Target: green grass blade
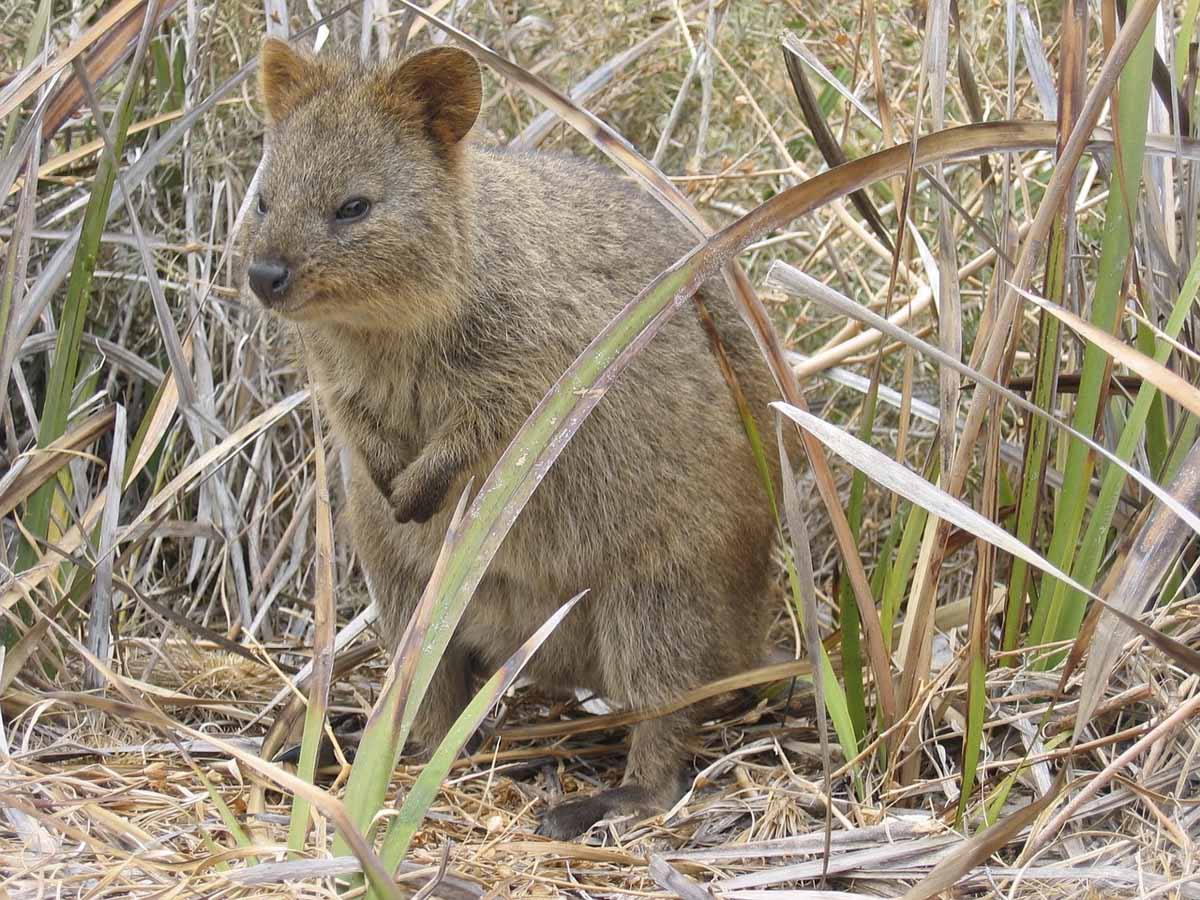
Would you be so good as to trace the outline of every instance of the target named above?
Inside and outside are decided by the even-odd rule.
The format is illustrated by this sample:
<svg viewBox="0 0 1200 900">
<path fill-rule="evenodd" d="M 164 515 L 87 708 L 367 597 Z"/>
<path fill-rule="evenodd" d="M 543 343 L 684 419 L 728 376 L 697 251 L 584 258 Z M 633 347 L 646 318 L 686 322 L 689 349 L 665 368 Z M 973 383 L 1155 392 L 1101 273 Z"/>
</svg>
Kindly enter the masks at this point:
<svg viewBox="0 0 1200 900">
<path fill-rule="evenodd" d="M 116 167 L 109 159 L 101 158 L 83 218 L 81 238 L 77 248 L 61 316 L 40 419 L 38 446 L 44 448 L 65 432 L 76 385 L 81 350 L 80 345 L 90 302 L 90 288 L 97 261 L 101 235 L 109 210 L 109 202 L 116 176 Z M 49 533 L 51 505 L 56 491 L 56 482 L 46 485 L 31 497 L 23 521 L 26 529 L 36 539 L 45 539 Z M 133 79 L 131 88 L 124 91 L 114 117 L 112 144 L 118 159 L 134 114 L 137 79 Z M 36 558 L 36 548 L 25 546 L 18 562 L 18 570 L 25 568 Z"/>
<path fill-rule="evenodd" d="M 333 528 L 324 439 L 319 410 L 315 397 L 310 397 L 315 435 L 315 482 L 316 494 L 314 506 L 316 525 L 315 545 L 316 593 L 314 600 L 314 634 L 313 667 L 297 772 L 297 776 L 312 784 L 326 719 L 329 689 L 332 678 L 336 611 L 334 601 Z M 298 794 L 293 796 L 288 836 L 288 848 L 294 855 L 302 849 L 308 827 L 310 806 L 306 798 Z"/>
<path fill-rule="evenodd" d="M 895 559 L 889 567 L 884 581 L 881 599 L 881 622 L 889 650 L 892 649 L 893 632 L 899 610 L 915 566 L 928 515 L 927 511 L 918 504 L 912 504 L 906 518 L 899 547 Z M 936 455 L 931 453 L 925 476 L 931 482 L 937 477 L 938 467 Z"/>
<path fill-rule="evenodd" d="M 1041 417 L 1027 416 L 1028 428 L 1017 505 L 1017 519 L 1014 535 L 1025 544 L 1033 545 L 1049 451 L 1049 422 Z M 1060 326 L 1055 318 L 1043 312 L 1040 317 L 1038 348 L 1034 390 L 1030 401 L 1041 409 L 1051 411 L 1054 401 L 1059 362 Z M 1029 574 L 1029 567 L 1021 560 L 1014 560 L 1010 572 L 1002 642 L 1002 649 L 1009 652 L 1016 648 L 1024 623 Z M 1062 221 L 1055 221 L 1048 262 L 1047 295 L 1060 303 L 1066 292 L 1067 252 L 1068 230 Z M 1016 657 L 1011 655 L 1004 657 L 1006 665 L 1015 665 Z"/>
<path fill-rule="evenodd" d="M 1153 32 L 1147 29 L 1140 37 L 1119 79 L 1118 146 L 1105 215 L 1105 226 L 1091 311 L 1091 323 L 1111 333 L 1117 325 L 1121 293 L 1130 250 L 1132 227 L 1141 180 L 1153 53 Z M 1070 570 L 1081 529 L 1095 459 L 1087 447 L 1077 441 L 1069 446 L 1063 486 L 1056 509 L 1047 559 L 1059 569 Z M 1085 350 L 1073 424 L 1077 431 L 1090 435 L 1094 433 L 1101 411 L 1101 397 L 1108 374 L 1109 356 L 1090 342 Z M 1030 636 L 1032 643 L 1043 643 L 1073 636 L 1065 628 L 1066 584 L 1043 577 Z M 1046 665 L 1053 665 L 1058 655 L 1047 658 Z"/>
<path fill-rule="evenodd" d="M 868 720 L 866 710 L 859 612 L 856 598 L 848 578 L 839 579 L 839 605 L 842 636 L 842 671 L 846 700 L 856 733 L 860 739 L 866 734 Z M 852 480 L 847 519 L 856 544 L 860 538 L 867 479 L 864 473 L 855 470 Z M 870 387 L 864 401 L 859 437 L 864 441 L 868 440 L 874 427 L 878 405 L 879 369 L 878 363 L 873 370 Z"/>
<path fill-rule="evenodd" d="M 454 762 L 470 737 L 479 727 L 488 713 L 508 690 L 537 650 L 585 594 L 581 593 L 558 609 L 481 688 L 460 715 L 426 765 L 406 796 L 399 813 L 389 825 L 380 853 L 381 859 L 388 871 L 396 872 L 407 853 L 413 838 Z"/>
<path fill-rule="evenodd" d="M 1098 499 L 1093 509 L 1072 574 L 1081 584 L 1092 585 L 1098 575 L 1120 494 L 1126 483 L 1125 472 L 1111 462 L 1104 470 Z M 1117 457 L 1125 461 L 1131 460 L 1142 436 L 1143 427 L 1151 407 L 1151 399 L 1159 393 L 1152 383 L 1144 381 L 1130 410 L 1116 450 Z M 1200 255 L 1194 259 L 1179 296 L 1163 329 L 1169 339 L 1177 337 L 1193 310 L 1200 287 Z M 1076 633 L 1084 614 L 1087 599 L 1074 590 L 1065 595 L 1062 617 L 1064 631 L 1071 634 Z M 1171 354 L 1171 345 L 1165 340 L 1160 340 L 1154 354 L 1155 361 L 1164 365 Z"/>
</svg>

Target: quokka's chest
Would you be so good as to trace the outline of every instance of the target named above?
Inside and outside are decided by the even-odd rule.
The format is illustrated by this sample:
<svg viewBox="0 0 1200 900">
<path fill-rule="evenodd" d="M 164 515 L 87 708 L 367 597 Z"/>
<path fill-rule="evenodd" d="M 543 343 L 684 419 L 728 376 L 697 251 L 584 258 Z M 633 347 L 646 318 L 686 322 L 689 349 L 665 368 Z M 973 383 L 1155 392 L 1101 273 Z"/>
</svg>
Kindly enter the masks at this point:
<svg viewBox="0 0 1200 900">
<path fill-rule="evenodd" d="M 381 361 L 374 370 L 368 369 L 357 378 L 325 383 L 321 392 L 340 428 L 351 437 L 367 442 L 381 441 L 410 449 L 414 456 L 429 441 L 451 414 L 455 404 L 462 401 L 450 392 L 440 379 L 402 371 L 388 371 L 385 363 Z"/>
</svg>

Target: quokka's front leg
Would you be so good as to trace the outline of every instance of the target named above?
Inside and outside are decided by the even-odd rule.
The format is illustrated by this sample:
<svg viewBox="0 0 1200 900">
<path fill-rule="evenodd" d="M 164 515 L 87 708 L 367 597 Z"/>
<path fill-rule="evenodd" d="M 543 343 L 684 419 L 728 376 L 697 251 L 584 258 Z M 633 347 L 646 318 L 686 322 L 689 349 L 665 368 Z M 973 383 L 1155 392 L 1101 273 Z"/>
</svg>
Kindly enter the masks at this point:
<svg viewBox="0 0 1200 900">
<path fill-rule="evenodd" d="M 426 522 L 445 506 L 449 491 L 454 482 L 476 462 L 491 445 L 494 436 L 479 416 L 467 411 L 454 416 L 440 429 L 412 462 L 391 479 L 386 494 L 397 522 Z"/>
</svg>

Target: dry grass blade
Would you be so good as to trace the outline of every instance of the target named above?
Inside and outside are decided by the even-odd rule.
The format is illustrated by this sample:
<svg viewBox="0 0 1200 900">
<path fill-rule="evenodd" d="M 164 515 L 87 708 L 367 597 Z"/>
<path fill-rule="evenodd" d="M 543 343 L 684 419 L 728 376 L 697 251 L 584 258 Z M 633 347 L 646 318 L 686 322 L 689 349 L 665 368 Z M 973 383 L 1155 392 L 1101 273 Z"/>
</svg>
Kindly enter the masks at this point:
<svg viewBox="0 0 1200 900">
<path fill-rule="evenodd" d="M 1045 119 L 1057 119 L 1057 97 L 1050 65 L 1045 55 L 1041 38 L 1025 4 L 1020 3 L 1017 7 L 1021 44 L 1026 60 L 1030 76 L 1039 99 Z"/>
<path fill-rule="evenodd" d="M 36 450 L 12 467 L 0 483 L 0 517 L 6 516 L 37 489 L 44 484 L 83 449 L 96 441 L 113 427 L 116 415 L 116 405 L 110 405 L 88 417 L 44 449 Z"/>
<path fill-rule="evenodd" d="M 105 502 L 105 495 L 101 494 L 92 501 L 78 523 L 69 530 L 31 566 L 10 583 L 0 595 L 0 610 L 6 610 L 22 600 L 30 597 L 35 589 L 51 574 L 62 559 L 75 552 L 83 543 L 84 533 L 94 527 Z M 161 385 L 152 403 L 152 411 L 144 421 L 133 442 L 137 449 L 132 461 L 127 461 L 123 488 L 127 488 L 147 464 L 159 446 L 167 431 L 174 416 L 177 400 L 173 381 L 167 380 Z M 124 533 L 137 535 L 138 529 L 131 526 Z"/>
<path fill-rule="evenodd" d="M 127 443 L 125 407 L 117 405 L 113 428 L 113 445 L 109 466 L 105 503 L 98 531 L 98 548 L 92 599 L 86 633 L 86 646 L 92 655 L 107 662 L 111 647 L 111 625 L 113 609 L 113 573 L 117 543 L 118 519 L 122 496 L 122 483 L 126 462 Z M 84 678 L 89 688 L 98 689 L 103 686 L 103 673 L 92 667 Z"/>
<path fill-rule="evenodd" d="M 993 854 L 1014 840 L 1020 832 L 1032 824 L 1042 812 L 1057 800 L 1064 784 L 1064 779 L 1061 773 L 1054 785 L 1042 796 L 964 843 L 961 849 L 938 865 L 919 883 L 903 895 L 902 900 L 925 900 L 949 892 L 960 879 L 976 866 L 984 862 Z"/>
<path fill-rule="evenodd" d="M 128 55 L 133 49 L 142 26 L 146 10 L 135 8 L 127 13 L 116 26 L 104 32 L 88 54 L 84 67 L 87 81 L 97 84 L 107 77 Z M 53 94 L 41 130 L 43 140 L 49 140 L 74 113 L 85 98 L 84 81 L 77 76 L 67 79 Z M 183 0 L 160 0 L 155 11 L 155 27 L 160 27 Z M 148 6 L 147 0 L 142 0 L 140 6 Z"/>
<path fill-rule="evenodd" d="M 1200 694 L 1195 694 L 1180 704 L 1127 749 L 1113 758 L 1103 770 L 1089 780 L 1081 792 L 1073 798 L 1038 832 L 1031 837 L 1023 856 L 1028 858 L 1039 852 L 1079 810 L 1087 800 L 1094 796 L 1124 768 L 1170 734 L 1200 713 Z"/>
<path fill-rule="evenodd" d="M 308 399 L 309 391 L 302 390 L 282 399 L 229 434 L 229 436 L 192 461 L 146 503 L 135 517 L 123 528 L 123 536 L 135 532 L 181 493 L 193 487 L 198 478 L 210 468 L 221 464 L 272 424 L 291 412 Z"/>
<path fill-rule="evenodd" d="M 550 722 L 521 726 L 509 726 L 499 730 L 497 735 L 508 740 L 535 740 L 617 729 L 650 719 L 660 717 L 734 691 L 811 675 L 813 665 L 806 659 L 774 664 L 717 680 L 687 692 L 668 704 L 655 708 L 599 715 L 568 722 Z"/>
<path fill-rule="evenodd" d="M 1108 600 L 1108 605 L 1127 614 L 1134 614 L 1142 609 L 1156 587 L 1169 570 L 1179 562 L 1179 553 L 1189 534 L 1175 524 L 1172 513 L 1163 507 L 1157 507 L 1137 535 L 1124 562 L 1124 569 Z M 1130 638 L 1130 628 L 1117 627 L 1099 632 L 1094 639 L 1083 677 L 1073 741 L 1079 740 L 1106 691 L 1111 673 L 1123 645 Z M 1180 503 L 1200 510 L 1200 441 L 1191 448 L 1168 490 Z"/>
<path fill-rule="evenodd" d="M 50 94 L 40 100 L 13 145 L 0 163 L 0 200 L 6 199 L 9 194 L 26 186 L 28 180 L 23 178 L 19 185 L 13 186 L 22 168 L 28 166 L 30 170 L 38 168 L 36 161 L 31 165 L 27 162 L 34 148 L 39 122 L 44 116 Z"/>
<path fill-rule="evenodd" d="M 146 0 L 122 0 L 110 9 L 91 27 L 65 48 L 49 63 L 28 77 L 16 80 L 8 85 L 0 95 L 0 118 L 4 118 L 47 82 L 111 30 L 118 27 L 123 18 Z"/>
<path fill-rule="evenodd" d="M 777 410 L 817 436 L 823 443 L 848 462 L 882 485 L 932 513 L 940 519 L 952 524 L 1043 571 L 1063 580 L 1090 596 L 1094 594 L 1026 545 L 1018 541 L 989 519 L 981 515 L 964 503 L 883 454 L 836 427 L 810 414 L 778 401 L 773 405 Z"/>
<path fill-rule="evenodd" d="M 651 876 L 659 886 L 683 900 L 716 900 L 712 892 L 685 875 L 672 866 L 661 857 L 655 857 L 650 860 L 649 871 Z"/>
<path fill-rule="evenodd" d="M 1163 365 L 1136 349 L 1126 344 L 1113 335 L 1060 306 L 1022 289 L 1021 296 L 1067 325 L 1082 337 L 1098 346 L 1118 364 L 1125 366 L 1159 389 L 1195 415 L 1200 416 L 1200 389 Z"/>
<path fill-rule="evenodd" d="M 1116 466 L 1146 489 L 1194 531 L 1200 534 L 1200 517 L 1150 478 L 1093 439 L 1076 430 L 1050 413 L 1008 389 L 980 371 L 974 369 L 828 287 L 783 262 L 775 262 L 768 274 L 768 282 L 786 291 L 815 300 L 864 323 L 884 334 L 918 350 L 930 358 L 1002 396 L 1006 401 L 1055 426 Z"/>
<path fill-rule="evenodd" d="M 59 626 L 54 625 L 55 630 L 75 647 L 85 660 L 102 672 L 108 683 L 122 693 L 131 707 L 138 710 L 149 721 L 153 722 L 169 736 L 180 730 L 195 740 L 204 740 L 289 792 L 302 796 L 334 822 L 340 835 L 351 847 L 367 875 L 374 890 L 388 900 L 402 900 L 403 896 L 392 878 L 384 869 L 379 858 L 361 834 L 353 826 L 343 803 L 276 765 L 262 759 L 234 743 L 199 731 L 169 718 L 156 708 L 146 703 L 126 685 L 126 680 L 112 671 L 101 661 L 92 655 Z"/>
<path fill-rule="evenodd" d="M 1173 638 L 1154 627 L 1149 626 L 1098 596 L 1097 601 L 1104 610 L 1135 631 L 1165 654 L 1177 662 L 1191 673 L 1200 675 L 1200 652 Z"/>
<path fill-rule="evenodd" d="M 315 437 L 316 486 L 315 507 L 315 552 L 314 639 L 311 680 L 297 775 L 306 781 L 312 781 L 324 730 L 334 663 L 334 643 L 336 623 L 333 528 L 324 439 L 319 407 L 312 396 L 311 403 Z M 298 796 L 293 799 L 288 845 L 294 854 L 302 849 L 308 826 L 309 811 L 307 802 Z"/>
<path fill-rule="evenodd" d="M 776 423 L 777 444 L 783 475 L 783 502 L 790 539 L 790 548 L 802 602 L 802 626 L 807 657 L 811 666 L 818 732 L 822 759 L 825 793 L 829 801 L 826 816 L 826 842 L 824 860 L 828 864 L 832 824 L 832 791 L 831 766 L 828 727 L 825 715 L 826 698 L 822 662 L 823 647 L 820 639 L 815 579 L 809 535 L 801 510 L 800 500 L 784 437 L 782 416 Z"/>
</svg>

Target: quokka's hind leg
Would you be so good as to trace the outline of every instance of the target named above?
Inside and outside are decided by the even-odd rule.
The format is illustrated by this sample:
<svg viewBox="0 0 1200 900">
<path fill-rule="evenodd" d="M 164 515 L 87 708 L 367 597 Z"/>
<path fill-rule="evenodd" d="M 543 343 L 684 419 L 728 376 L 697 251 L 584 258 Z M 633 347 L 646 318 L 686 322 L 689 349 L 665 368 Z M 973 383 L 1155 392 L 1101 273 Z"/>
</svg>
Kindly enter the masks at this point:
<svg viewBox="0 0 1200 900">
<path fill-rule="evenodd" d="M 605 602 L 594 639 L 607 697 L 627 709 L 649 709 L 679 698 L 688 689 L 726 672 L 729 661 L 721 646 L 729 641 L 711 590 L 698 583 L 684 584 L 673 582 L 637 586 L 596 600 Z M 634 725 L 623 784 L 590 797 L 565 801 L 550 809 L 543 818 L 541 833 L 561 838 L 575 837 L 609 815 L 650 814 L 667 810 L 683 792 L 685 767 L 688 761 L 687 743 L 694 730 L 696 711 L 686 709 Z"/>
<path fill-rule="evenodd" d="M 409 744 L 405 749 L 406 753 L 430 754 L 436 749 L 447 732 L 471 698 L 473 689 L 474 661 L 471 653 L 459 641 L 452 637 L 430 683 L 413 723 Z M 371 560 L 367 561 L 380 612 L 377 629 L 389 653 L 394 653 L 402 639 L 429 578 L 427 574 L 385 558 L 383 565 L 370 566 Z"/>
<path fill-rule="evenodd" d="M 685 710 L 664 717 L 639 723 L 633 727 L 628 762 L 621 786 L 604 790 L 592 796 L 561 802 L 544 814 L 537 833 L 566 841 L 585 833 L 597 822 L 608 817 L 624 815 L 652 815 L 666 810 L 682 795 L 686 787 L 687 740 L 695 726 L 692 714 Z"/>
<path fill-rule="evenodd" d="M 419 755 L 426 758 L 436 750 L 451 727 L 473 696 L 475 666 L 471 654 L 455 644 L 452 640 L 441 660 L 427 690 L 413 723 L 411 736 L 419 746 Z"/>
</svg>

